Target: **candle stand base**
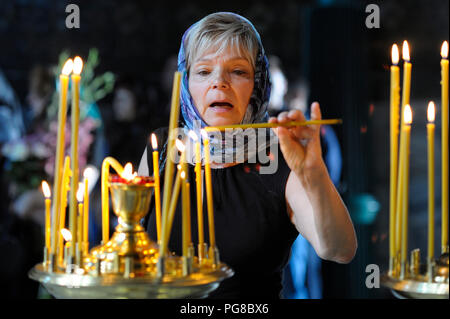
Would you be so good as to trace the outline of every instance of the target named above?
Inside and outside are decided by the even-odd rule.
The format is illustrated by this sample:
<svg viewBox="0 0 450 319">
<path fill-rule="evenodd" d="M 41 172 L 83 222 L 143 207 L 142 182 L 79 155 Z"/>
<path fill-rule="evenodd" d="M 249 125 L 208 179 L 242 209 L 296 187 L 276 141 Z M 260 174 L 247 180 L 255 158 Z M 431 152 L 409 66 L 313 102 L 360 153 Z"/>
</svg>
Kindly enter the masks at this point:
<svg viewBox="0 0 450 319">
<path fill-rule="evenodd" d="M 449 257 L 448 253 L 444 253 L 435 263 L 430 263 L 432 268 L 428 269 L 427 265 L 423 264 L 419 266 L 417 273 L 413 274 L 410 271 L 403 280 L 396 276 L 391 276 L 388 272 L 382 275 L 381 280 L 381 284 L 385 287 L 391 289 L 394 296 L 400 299 L 449 299 Z"/>
</svg>

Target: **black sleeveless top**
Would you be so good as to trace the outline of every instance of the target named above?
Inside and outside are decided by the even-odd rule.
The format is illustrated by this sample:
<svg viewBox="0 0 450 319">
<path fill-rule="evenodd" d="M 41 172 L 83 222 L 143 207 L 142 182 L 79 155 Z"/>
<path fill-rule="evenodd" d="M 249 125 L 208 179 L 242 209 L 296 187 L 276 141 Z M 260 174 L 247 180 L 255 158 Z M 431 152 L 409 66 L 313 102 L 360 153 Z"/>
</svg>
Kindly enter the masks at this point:
<svg viewBox="0 0 450 319">
<path fill-rule="evenodd" d="M 259 164 L 242 163 L 227 168 L 211 169 L 213 191 L 214 213 L 216 244 L 219 250 L 220 260 L 232 268 L 235 272 L 234 276 L 221 282 L 219 288 L 210 294 L 210 298 L 279 298 L 279 294 L 282 288 L 281 281 L 281 272 L 288 260 L 291 247 L 299 232 L 290 221 L 287 211 L 285 196 L 285 188 L 290 171 L 278 145 L 278 170 L 273 174 L 259 174 Z M 194 166 L 188 164 L 191 200 L 191 226 L 192 240 L 197 254 L 198 234 L 195 175 Z M 178 255 L 182 255 L 182 235 L 181 200 L 179 200 L 175 214 L 169 244 L 169 249 Z M 152 197 L 150 211 L 145 222 L 150 238 L 156 242 L 156 225 L 154 201 Z M 203 197 L 204 221 L 204 238 L 209 248 L 209 238 L 205 192 Z M 164 145 L 168 135 L 168 128 L 159 128 L 154 133 L 158 136 L 158 145 Z M 150 176 L 153 175 L 152 145 L 147 144 L 147 158 Z M 164 170 L 161 168 L 161 200 L 163 196 Z M 165 155 L 162 149 L 160 156 L 160 164 L 164 162 Z"/>
</svg>

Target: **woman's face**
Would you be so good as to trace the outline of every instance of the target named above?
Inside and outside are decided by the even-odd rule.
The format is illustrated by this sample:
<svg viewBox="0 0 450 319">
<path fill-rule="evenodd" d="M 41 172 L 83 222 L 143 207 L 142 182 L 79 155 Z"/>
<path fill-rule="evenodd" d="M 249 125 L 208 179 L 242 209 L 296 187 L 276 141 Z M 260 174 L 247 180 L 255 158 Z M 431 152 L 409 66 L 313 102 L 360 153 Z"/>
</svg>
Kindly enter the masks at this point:
<svg viewBox="0 0 450 319">
<path fill-rule="evenodd" d="M 212 50 L 208 50 L 203 54 L 199 56 L 192 62 L 189 73 L 189 90 L 195 105 L 199 113 L 205 122 L 211 126 L 222 125 L 239 124 L 242 120 L 247 109 L 254 85 L 254 71 L 252 66 L 248 60 L 243 57 L 238 55 L 237 51 L 230 48 L 219 55 Z"/>
</svg>

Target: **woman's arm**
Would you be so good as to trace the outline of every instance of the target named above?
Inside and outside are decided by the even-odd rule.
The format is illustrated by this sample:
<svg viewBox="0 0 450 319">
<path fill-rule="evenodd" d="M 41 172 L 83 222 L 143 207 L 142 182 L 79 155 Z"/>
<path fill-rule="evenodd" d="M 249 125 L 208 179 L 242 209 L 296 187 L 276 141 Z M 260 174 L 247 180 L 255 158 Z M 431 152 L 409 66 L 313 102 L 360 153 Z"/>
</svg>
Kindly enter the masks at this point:
<svg viewBox="0 0 450 319">
<path fill-rule="evenodd" d="M 323 168 L 319 168 L 315 171 L 311 173 L 308 179 L 301 179 L 293 172 L 290 173 L 286 188 L 286 196 L 288 211 L 292 221 L 300 233 L 311 243 L 320 258 L 341 263 L 349 263 L 353 258 L 356 252 L 357 242 L 353 225 L 345 205 L 330 179 L 324 163 Z"/>
<path fill-rule="evenodd" d="M 322 259 L 330 260 L 341 263 L 347 263 L 352 260 L 356 252 L 357 244 L 355 232 L 348 212 L 342 200 L 334 186 L 330 178 L 323 159 L 320 144 L 320 125 L 315 125 L 290 128 L 278 127 L 275 131 L 279 138 L 281 150 L 286 161 L 291 170 L 286 187 L 286 197 L 288 212 L 292 221 L 298 230 L 311 244 Z M 301 121 L 306 119 L 301 111 L 296 110 L 288 112 L 283 112 L 276 118 L 271 118 L 269 122 Z M 319 103 L 313 103 L 311 119 L 321 119 Z"/>
</svg>

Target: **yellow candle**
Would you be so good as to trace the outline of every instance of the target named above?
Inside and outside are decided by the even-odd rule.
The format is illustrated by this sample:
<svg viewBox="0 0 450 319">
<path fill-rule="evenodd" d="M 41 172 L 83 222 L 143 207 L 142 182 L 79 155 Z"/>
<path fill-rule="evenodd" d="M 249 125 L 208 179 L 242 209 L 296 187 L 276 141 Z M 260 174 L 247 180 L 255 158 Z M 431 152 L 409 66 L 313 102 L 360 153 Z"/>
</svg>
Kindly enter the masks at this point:
<svg viewBox="0 0 450 319">
<path fill-rule="evenodd" d="M 229 125 L 211 126 L 205 127 L 204 130 L 208 132 L 211 131 L 223 131 L 227 129 L 236 129 L 259 128 L 273 128 L 282 126 L 285 127 L 301 126 L 314 125 L 328 125 L 341 124 L 343 120 L 339 119 L 324 119 L 326 120 L 321 120 L 299 121 L 293 121 L 282 123 L 264 123 L 242 124 L 235 124 Z"/>
<path fill-rule="evenodd" d="M 84 210 L 83 214 L 84 218 L 83 225 L 83 244 L 84 242 L 83 250 L 86 254 L 89 246 L 88 243 L 89 243 L 88 239 L 89 221 L 89 190 L 88 192 L 89 184 L 89 180 L 87 174 L 86 168 L 83 174 L 84 176 Z"/>
<path fill-rule="evenodd" d="M 191 216 L 190 197 L 190 183 L 188 182 L 186 182 L 186 191 L 187 201 L 186 199 L 187 207 L 187 241 L 189 245 L 192 241 L 191 226 Z"/>
<path fill-rule="evenodd" d="M 50 235 L 51 231 L 50 226 L 50 216 L 51 198 L 50 200 L 51 194 L 50 187 L 46 181 L 42 181 L 41 186 L 45 199 L 45 232 L 44 230 L 45 238 L 45 246 L 48 252 L 50 248 Z"/>
<path fill-rule="evenodd" d="M 202 183 L 201 160 L 201 145 L 195 132 L 191 131 L 188 133 L 195 142 L 195 164 L 196 186 L 197 212 L 198 228 L 198 234 L 199 246 L 202 247 L 204 242 L 204 236 L 203 213 L 202 189 Z"/>
<path fill-rule="evenodd" d="M 399 56 L 398 48 L 395 43 L 392 48 L 392 57 L 391 76 L 390 99 L 390 209 L 389 230 L 390 234 L 389 238 L 390 250 L 390 258 L 393 259 L 395 255 L 395 229 L 396 207 L 398 164 L 398 145 L 399 123 L 400 84 L 400 71 L 398 66 Z"/>
<path fill-rule="evenodd" d="M 60 207 L 58 225 L 58 242 L 57 247 L 59 250 L 58 257 L 61 264 L 63 260 L 63 238 L 61 233 L 61 229 L 65 228 L 66 207 L 67 205 L 67 195 L 69 188 L 71 174 L 70 165 L 70 157 L 66 156 L 64 161 L 64 165 L 61 183 L 61 190 Z"/>
<path fill-rule="evenodd" d="M 401 260 L 402 264 L 406 263 L 408 242 L 408 218 L 409 182 L 409 161 L 410 141 L 410 137 L 412 118 L 412 114 L 410 106 L 406 104 L 405 108 L 404 119 L 405 123 L 404 128 L 405 141 L 404 162 L 403 190 L 402 205 L 402 235 L 401 256 Z"/>
<path fill-rule="evenodd" d="M 209 139 L 207 135 L 206 131 L 202 130 L 202 133 L 204 141 L 205 163 L 205 182 L 207 199 L 208 219 L 210 245 L 211 249 L 215 247 L 215 240 L 214 221 L 214 217 L 212 191 L 211 173 L 210 160 L 210 156 Z"/>
<path fill-rule="evenodd" d="M 174 169 L 173 162 L 171 157 L 173 148 L 175 141 L 175 129 L 178 125 L 179 111 L 180 87 L 181 80 L 181 76 L 182 76 L 180 72 L 175 72 L 173 83 L 172 97 L 171 104 L 171 110 L 169 124 L 169 131 L 167 147 L 167 157 L 165 170 L 164 183 L 164 191 L 162 211 L 162 231 L 161 235 L 164 239 L 166 237 L 167 227 L 167 223 L 168 213 L 170 201 L 170 191 L 172 188 L 172 182 Z M 167 249 L 164 244 L 160 248 L 160 255 L 165 256 Z"/>
<path fill-rule="evenodd" d="M 77 213 L 76 208 L 76 191 L 78 184 L 78 143 L 79 121 L 79 96 L 81 75 L 80 75 L 83 65 L 81 58 L 77 56 L 74 60 L 74 64 L 73 73 L 71 77 L 72 87 L 72 92 L 71 133 L 71 169 L 72 173 L 70 197 L 69 216 L 69 228 L 72 234 L 73 240 L 72 238 L 73 243 L 77 243 L 77 228 L 76 217 Z M 70 252 L 71 256 L 75 257 L 75 244 L 72 244 Z"/>
<path fill-rule="evenodd" d="M 83 205 L 84 187 L 83 183 L 79 183 L 77 191 L 76 196 L 78 203 L 78 209 L 77 226 L 77 230 L 78 232 L 77 237 L 77 241 L 79 249 L 82 249 L 83 234 L 83 230 L 84 210 Z"/>
<path fill-rule="evenodd" d="M 435 107 L 433 102 L 429 102 L 428 109 L 427 114 L 428 112 L 427 136 L 428 142 L 428 260 L 430 261 L 434 259 L 434 208 L 435 210 L 434 202 L 434 198 L 435 194 L 434 189 L 434 172 L 435 174 L 434 165 L 434 137 L 435 123 L 434 125 L 435 117 Z"/>
<path fill-rule="evenodd" d="M 448 140 L 449 116 L 448 110 L 449 104 L 448 98 L 449 88 L 448 84 L 449 82 L 449 72 L 448 49 L 448 42 L 444 41 L 441 50 L 441 54 L 442 58 L 441 63 L 441 88 L 442 110 L 442 138 L 441 136 L 442 155 L 442 230 L 441 249 L 442 253 L 447 252 L 448 242 L 448 221 L 449 199 L 449 172 L 448 168 L 449 162 L 449 138 Z"/>
<path fill-rule="evenodd" d="M 103 161 L 102 165 L 101 182 L 101 187 L 102 209 L 102 240 L 103 244 L 106 244 L 109 238 L 109 189 L 108 185 L 109 173 L 110 165 L 114 168 L 119 175 L 121 175 L 124 169 L 118 161 L 111 157 L 106 157 Z"/>
<path fill-rule="evenodd" d="M 402 223 L 403 222 L 402 209 L 404 190 L 405 185 L 403 185 L 404 179 L 404 164 L 405 154 L 403 154 L 406 150 L 405 138 L 404 122 L 405 106 L 409 103 L 410 97 L 411 75 L 412 64 L 410 62 L 410 55 L 408 42 L 404 40 L 402 50 L 402 57 L 404 61 L 403 76 L 402 103 L 401 114 L 402 114 L 400 128 L 401 126 L 400 137 L 400 151 L 398 167 L 397 189 L 396 208 L 397 215 L 396 222 L 396 254 L 400 253 L 403 226 Z"/>
<path fill-rule="evenodd" d="M 160 187 L 159 164 L 159 153 L 157 150 L 158 146 L 156 136 L 157 135 L 153 134 L 151 136 L 153 152 L 153 167 L 155 186 L 154 185 L 155 203 L 156 223 L 157 233 L 157 237 L 158 243 L 161 239 L 161 208 L 160 191 Z"/>
<path fill-rule="evenodd" d="M 188 234 L 188 217 L 187 196 L 187 188 L 188 183 L 186 183 L 186 179 L 184 178 L 183 177 L 182 184 L 182 200 L 183 204 L 182 211 L 182 252 L 183 256 L 187 257 L 188 255 L 188 247 L 189 243 Z"/>
<path fill-rule="evenodd" d="M 169 239 L 172 226 L 173 220 L 178 199 L 181 185 L 185 175 L 184 171 L 182 170 L 180 165 L 176 177 L 174 187 L 173 187 L 171 200 L 169 204 L 168 214 L 167 219 L 167 231 L 163 232 L 162 235 L 163 235 L 161 244 L 161 248 L 164 247 L 167 249 Z M 161 256 L 165 256 L 165 253 L 164 255 Z"/>
<path fill-rule="evenodd" d="M 60 96 L 58 114 L 58 121 L 57 142 L 55 158 L 54 181 L 53 188 L 53 192 L 55 199 L 53 203 L 52 214 L 52 219 L 51 253 L 56 254 L 58 240 L 59 234 L 58 227 L 60 207 L 61 185 L 62 168 L 64 152 L 64 134 L 67 109 L 67 93 L 69 81 L 69 76 L 72 71 L 73 65 L 72 59 L 68 59 L 64 65 L 60 79 Z"/>
</svg>

